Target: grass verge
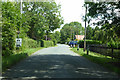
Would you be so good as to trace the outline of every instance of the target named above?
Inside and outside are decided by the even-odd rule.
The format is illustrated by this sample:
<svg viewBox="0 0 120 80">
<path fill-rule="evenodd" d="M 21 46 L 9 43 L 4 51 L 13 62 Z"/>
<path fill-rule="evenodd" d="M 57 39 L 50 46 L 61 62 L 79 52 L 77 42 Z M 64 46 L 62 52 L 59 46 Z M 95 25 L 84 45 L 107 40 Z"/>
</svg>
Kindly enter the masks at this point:
<svg viewBox="0 0 120 80">
<path fill-rule="evenodd" d="M 13 54 L 7 57 L 2 57 L 2 72 L 3 72 L 7 69 L 14 65 L 25 58 L 29 56 L 33 53 L 43 48 L 44 47 L 40 47 L 36 48 L 33 48 L 27 49 L 23 51 L 20 51 L 15 54 Z"/>
<path fill-rule="evenodd" d="M 98 63 L 98 64 L 103 66 L 110 70 L 115 72 L 120 75 L 120 67 L 110 63 L 120 63 L 119 59 L 112 59 L 111 57 L 102 55 L 94 52 L 90 52 L 89 50 L 89 55 L 87 55 L 87 52 L 83 52 L 83 48 L 80 48 L 78 52 L 77 49 L 78 48 L 71 48 L 71 50 L 80 55 L 81 56 L 82 56 L 88 59 L 93 62 Z"/>
</svg>

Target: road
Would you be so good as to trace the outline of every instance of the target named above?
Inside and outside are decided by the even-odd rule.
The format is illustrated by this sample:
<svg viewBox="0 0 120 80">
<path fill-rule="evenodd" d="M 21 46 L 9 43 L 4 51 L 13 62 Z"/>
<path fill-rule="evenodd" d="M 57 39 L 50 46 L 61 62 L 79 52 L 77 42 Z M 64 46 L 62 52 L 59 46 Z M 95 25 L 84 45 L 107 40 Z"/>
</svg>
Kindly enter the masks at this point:
<svg viewBox="0 0 120 80">
<path fill-rule="evenodd" d="M 115 78 L 119 77 L 115 73 L 108 70 L 99 65 L 89 61 L 90 60 L 83 58 L 85 57 L 80 56 L 77 54 L 73 52 L 69 49 L 69 46 L 62 44 L 58 44 L 58 46 L 54 47 L 45 48 L 38 51 L 33 54 L 29 57 L 17 64 L 10 69 L 5 72 L 6 73 L 2 75 L 5 77 L 12 78 L 30 78 Z"/>
</svg>

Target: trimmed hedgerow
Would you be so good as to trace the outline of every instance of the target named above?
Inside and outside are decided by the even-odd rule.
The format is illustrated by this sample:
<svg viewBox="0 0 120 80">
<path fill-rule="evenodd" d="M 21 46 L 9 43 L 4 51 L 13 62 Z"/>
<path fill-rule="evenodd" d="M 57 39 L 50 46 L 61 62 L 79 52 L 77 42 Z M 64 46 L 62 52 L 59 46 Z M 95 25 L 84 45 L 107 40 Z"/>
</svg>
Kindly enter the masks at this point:
<svg viewBox="0 0 120 80">
<path fill-rule="evenodd" d="M 107 45 L 108 47 L 113 48 L 120 48 L 120 42 L 116 42 L 112 41 L 113 42 L 108 42 Z"/>
<path fill-rule="evenodd" d="M 102 42 L 94 40 L 86 40 L 86 47 L 87 45 L 96 44 L 102 44 Z M 78 41 L 79 47 L 83 48 L 84 46 L 84 40 L 80 40 Z"/>
<path fill-rule="evenodd" d="M 54 42 L 53 41 L 49 41 L 41 40 L 41 47 L 47 47 L 54 46 Z"/>
<path fill-rule="evenodd" d="M 21 46 L 22 50 L 28 48 L 32 48 L 41 47 L 41 41 L 36 41 L 32 39 L 25 37 L 27 38 L 23 38 L 22 43 L 22 48 Z"/>
</svg>

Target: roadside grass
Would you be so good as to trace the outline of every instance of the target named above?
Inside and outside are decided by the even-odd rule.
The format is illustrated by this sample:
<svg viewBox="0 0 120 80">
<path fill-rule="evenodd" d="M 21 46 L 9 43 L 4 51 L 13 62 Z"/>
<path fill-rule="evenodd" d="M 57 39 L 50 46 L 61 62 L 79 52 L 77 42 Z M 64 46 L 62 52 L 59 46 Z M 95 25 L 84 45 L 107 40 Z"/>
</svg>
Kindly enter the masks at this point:
<svg viewBox="0 0 120 80">
<path fill-rule="evenodd" d="M 27 49 L 23 51 L 17 51 L 16 54 L 13 54 L 7 57 L 2 57 L 2 72 L 3 72 L 7 69 L 8 69 L 12 66 L 16 64 L 22 60 L 29 56 L 33 53 L 45 47 L 39 47 L 37 48 L 33 48 Z"/>
<path fill-rule="evenodd" d="M 93 62 L 97 63 L 102 66 L 103 66 L 110 70 L 119 74 L 120 76 L 120 67 L 118 66 L 116 66 L 113 64 L 110 63 L 120 63 L 120 60 L 118 59 L 113 58 L 113 60 L 111 57 L 102 55 L 101 54 L 89 51 L 89 53 L 87 56 L 87 51 L 85 51 L 84 53 L 83 48 L 80 48 L 78 52 L 77 49 L 78 48 L 71 48 L 71 50 L 80 55 L 81 56 L 82 56 L 88 59 Z"/>
</svg>

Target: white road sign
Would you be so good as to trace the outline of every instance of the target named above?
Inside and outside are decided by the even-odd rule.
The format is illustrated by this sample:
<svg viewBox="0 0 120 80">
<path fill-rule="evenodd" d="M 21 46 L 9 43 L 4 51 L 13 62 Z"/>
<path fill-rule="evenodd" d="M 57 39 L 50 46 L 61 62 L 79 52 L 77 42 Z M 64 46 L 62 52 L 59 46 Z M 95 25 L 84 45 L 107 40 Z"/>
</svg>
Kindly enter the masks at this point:
<svg viewBox="0 0 120 80">
<path fill-rule="evenodd" d="M 22 38 L 16 38 L 16 47 L 18 47 L 22 46 Z"/>
</svg>

